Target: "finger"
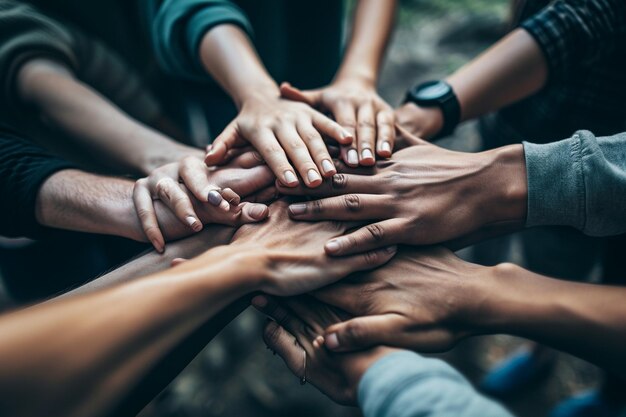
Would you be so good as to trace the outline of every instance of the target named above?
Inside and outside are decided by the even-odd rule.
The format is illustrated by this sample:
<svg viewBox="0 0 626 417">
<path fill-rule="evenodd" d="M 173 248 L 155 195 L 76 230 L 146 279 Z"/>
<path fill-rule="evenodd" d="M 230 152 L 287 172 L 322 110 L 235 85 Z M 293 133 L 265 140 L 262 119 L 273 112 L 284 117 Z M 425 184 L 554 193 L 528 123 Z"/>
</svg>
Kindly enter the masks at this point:
<svg viewBox="0 0 626 417">
<path fill-rule="evenodd" d="M 172 179 L 168 177 L 160 179 L 156 184 L 156 193 L 160 200 L 173 211 L 177 218 L 184 224 L 188 225 L 193 231 L 198 232 L 202 230 L 203 226 L 194 210 L 189 196 L 182 190 L 180 185 Z"/>
<path fill-rule="evenodd" d="M 347 194 L 339 196 L 332 197 L 308 202 L 296 203 L 289 206 L 289 214 L 293 219 L 314 221 L 323 220 L 352 221 L 385 219 L 391 214 L 389 209 L 391 202 L 388 196 L 361 194 Z"/>
<path fill-rule="evenodd" d="M 264 220 L 268 217 L 269 213 L 269 208 L 265 204 L 253 203 L 244 202 L 239 205 L 237 209 L 240 210 L 240 220 L 239 224 L 255 223 Z"/>
<path fill-rule="evenodd" d="M 265 162 L 261 154 L 255 151 L 250 152 L 246 152 L 239 156 L 235 158 L 231 161 L 232 166 L 247 169 L 253 168 L 265 164 Z"/>
<path fill-rule="evenodd" d="M 393 111 L 389 110 L 382 110 L 376 115 L 377 137 L 377 152 L 379 156 L 386 158 L 391 157 L 395 142 L 395 125 Z"/>
<path fill-rule="evenodd" d="M 371 166 L 375 164 L 375 159 L 373 151 L 375 149 L 376 131 L 376 120 L 373 106 L 367 104 L 359 107 L 357 114 L 357 142 L 359 157 L 360 165 Z"/>
<path fill-rule="evenodd" d="M 299 120 L 297 124 L 297 130 L 299 134 L 305 141 L 307 147 L 317 166 L 325 178 L 331 176 L 337 172 L 327 148 L 321 136 L 313 126 L 306 120 Z"/>
<path fill-rule="evenodd" d="M 179 170 L 179 176 L 185 185 L 198 200 L 202 202 L 206 202 L 227 212 L 230 208 L 229 200 L 236 201 L 235 205 L 239 203 L 239 197 L 230 190 L 227 197 L 223 197 L 224 191 L 216 185 L 211 183 L 208 177 L 209 173 L 207 167 L 199 159 L 192 157 L 182 159 Z"/>
<path fill-rule="evenodd" d="M 330 326 L 326 331 L 324 337 L 324 342 L 326 347 L 331 350 L 341 352 L 359 350 L 378 345 L 393 345 L 393 339 L 392 334 L 398 335 L 401 330 L 398 325 L 400 316 L 394 313 L 381 315 L 360 317 Z"/>
<path fill-rule="evenodd" d="M 238 133 L 235 122 L 231 122 L 217 138 L 213 141 L 211 149 L 208 152 L 205 158 L 205 163 L 210 166 L 219 164 L 223 161 L 226 155 L 229 150 L 239 146 L 245 145 L 245 141 Z"/>
<path fill-rule="evenodd" d="M 275 322 L 295 336 L 297 336 L 302 328 L 301 323 L 291 312 L 278 302 L 277 302 L 275 298 L 263 295 L 259 295 L 254 297 L 251 301 L 252 306 L 275 321 Z"/>
<path fill-rule="evenodd" d="M 332 239 L 325 244 L 325 250 L 328 255 L 335 256 L 340 256 L 362 252 L 387 246 L 402 243 L 403 226 L 402 222 L 397 219 L 389 219 L 381 222 L 370 224 L 352 233 Z"/>
<path fill-rule="evenodd" d="M 313 125 L 319 132 L 338 142 L 339 144 L 346 145 L 353 143 L 354 139 L 354 135 L 349 131 L 341 126 L 341 125 L 315 110 L 311 109 L 311 114 Z"/>
<path fill-rule="evenodd" d="M 355 147 L 357 134 L 356 129 L 357 124 L 356 117 L 356 111 L 353 105 L 346 101 L 339 101 L 333 105 L 332 112 L 336 120 L 350 135 L 353 139 L 350 143 L 343 143 L 344 147 L 342 147 L 341 152 L 342 160 L 347 164 L 354 167 L 358 166 L 358 153 Z"/>
<path fill-rule="evenodd" d="M 289 125 L 283 125 L 275 131 L 276 136 L 290 159 L 308 187 L 314 187 L 319 186 L 322 182 L 322 178 L 311 156 L 303 138 L 299 134 L 295 126 Z"/>
<path fill-rule="evenodd" d="M 328 271 L 334 272 L 328 276 L 343 277 L 358 271 L 370 270 L 385 264 L 397 254 L 397 246 L 392 246 L 384 248 L 375 250 L 356 255 L 339 258 L 334 258 L 334 261 L 329 262 Z"/>
<path fill-rule="evenodd" d="M 263 339 L 268 348 L 272 350 L 282 358 L 288 368 L 299 378 L 305 377 L 305 368 L 303 348 L 298 344 L 294 342 L 295 337 L 288 332 L 274 321 L 268 320 L 263 332 Z"/>
<path fill-rule="evenodd" d="M 282 194 L 288 195 L 326 197 L 342 195 L 349 193 L 375 194 L 384 192 L 378 184 L 369 176 L 341 174 L 334 174 L 331 178 L 326 180 L 321 186 L 311 189 L 300 186 L 291 188 L 282 186 L 279 182 L 275 185 Z"/>
<path fill-rule="evenodd" d="M 307 104 L 312 107 L 319 108 L 322 104 L 322 94 L 321 90 L 314 90 L 304 91 L 292 86 L 289 82 L 283 82 L 280 86 L 280 92 L 282 97 L 289 100 L 302 102 Z"/>
<path fill-rule="evenodd" d="M 157 252 L 162 253 L 164 252 L 165 241 L 160 229 L 157 218 L 152 197 L 149 190 L 145 179 L 141 179 L 136 182 L 133 191 L 133 199 L 136 211 L 140 221 L 143 230 L 147 238 L 154 247 Z"/>
<path fill-rule="evenodd" d="M 255 146 L 274 174 L 285 186 L 297 186 L 299 182 L 294 170 L 287 158 L 287 156 L 273 132 L 268 129 L 261 129 L 256 134 L 254 140 Z"/>
</svg>

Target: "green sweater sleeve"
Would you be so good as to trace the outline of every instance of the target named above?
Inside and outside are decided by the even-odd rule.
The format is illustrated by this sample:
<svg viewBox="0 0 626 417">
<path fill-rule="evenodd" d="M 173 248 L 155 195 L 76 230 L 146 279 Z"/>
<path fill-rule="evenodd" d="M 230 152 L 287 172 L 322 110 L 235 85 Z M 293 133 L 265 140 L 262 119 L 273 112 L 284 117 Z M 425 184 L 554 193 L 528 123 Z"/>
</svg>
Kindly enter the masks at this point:
<svg viewBox="0 0 626 417">
<path fill-rule="evenodd" d="M 192 80 L 206 80 L 207 76 L 201 65 L 198 49 L 204 35 L 215 26 L 222 24 L 235 24 L 251 36 L 252 30 L 250 23 L 241 9 L 232 1 L 222 0 L 144 0 L 143 12 L 148 14 L 148 22 L 151 41 L 157 58 L 162 68 L 171 75 Z"/>
</svg>

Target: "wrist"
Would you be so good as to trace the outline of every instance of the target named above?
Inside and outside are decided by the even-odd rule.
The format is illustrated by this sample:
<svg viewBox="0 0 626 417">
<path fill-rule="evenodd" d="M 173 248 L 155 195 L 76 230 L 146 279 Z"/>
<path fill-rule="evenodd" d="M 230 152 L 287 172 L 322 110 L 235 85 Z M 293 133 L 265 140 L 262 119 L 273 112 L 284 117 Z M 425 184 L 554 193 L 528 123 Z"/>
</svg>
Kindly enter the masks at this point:
<svg viewBox="0 0 626 417">
<path fill-rule="evenodd" d="M 482 185 L 481 189 L 485 198 L 480 203 L 480 207 L 488 207 L 490 210 L 482 210 L 485 216 L 484 225 L 507 222 L 522 222 L 526 219 L 527 205 L 527 189 L 526 168 L 523 147 L 522 145 L 512 145 L 499 148 L 479 154 L 484 158 L 486 163 L 483 177 L 480 181 Z"/>
<path fill-rule="evenodd" d="M 378 77 L 376 72 L 370 69 L 364 68 L 354 68 L 344 69 L 340 69 L 332 83 L 334 85 L 345 85 L 356 86 L 365 89 L 376 89 Z"/>
<path fill-rule="evenodd" d="M 248 103 L 273 101 L 280 99 L 281 96 L 279 87 L 271 80 L 261 80 L 255 83 L 247 84 L 242 90 L 232 94 L 233 99 L 238 109 L 240 110 Z"/>
</svg>

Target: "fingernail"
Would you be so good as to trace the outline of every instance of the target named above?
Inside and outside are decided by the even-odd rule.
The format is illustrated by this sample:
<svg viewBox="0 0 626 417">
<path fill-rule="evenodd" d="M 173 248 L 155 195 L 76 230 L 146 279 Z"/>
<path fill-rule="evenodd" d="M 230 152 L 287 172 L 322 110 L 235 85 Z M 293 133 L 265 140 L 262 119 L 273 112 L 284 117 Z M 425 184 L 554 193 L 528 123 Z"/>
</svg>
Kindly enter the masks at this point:
<svg viewBox="0 0 626 417">
<path fill-rule="evenodd" d="M 362 150 L 362 159 L 373 159 L 373 155 L 370 149 L 366 149 Z"/>
<path fill-rule="evenodd" d="M 229 211 L 230 209 L 230 203 L 227 201 L 223 199 L 219 205 L 219 208 L 225 211 Z"/>
<path fill-rule="evenodd" d="M 323 160 L 322 163 L 322 167 L 325 173 L 330 173 L 335 171 L 335 167 L 333 163 L 331 161 L 327 160 Z"/>
<path fill-rule="evenodd" d="M 346 130 L 344 130 L 341 132 L 344 139 L 351 138 L 354 136 L 349 132 Z"/>
<path fill-rule="evenodd" d="M 358 160 L 358 154 L 356 150 L 354 149 L 350 149 L 347 154 L 348 163 L 354 165 L 358 165 L 359 161 Z"/>
<path fill-rule="evenodd" d="M 325 246 L 327 251 L 333 253 L 335 253 L 339 251 L 341 247 L 341 246 L 338 240 L 332 240 L 328 242 L 327 242 Z"/>
<path fill-rule="evenodd" d="M 391 153 L 391 146 L 389 142 L 386 141 L 382 143 L 381 148 L 382 151 Z"/>
<path fill-rule="evenodd" d="M 298 182 L 297 178 L 293 172 L 288 170 L 284 172 L 284 177 L 286 184 L 291 184 L 296 183 Z"/>
<path fill-rule="evenodd" d="M 220 206 L 223 200 L 223 198 L 219 192 L 215 190 L 211 190 L 208 194 L 208 202 L 211 204 L 215 206 Z"/>
<path fill-rule="evenodd" d="M 386 248 L 387 253 L 392 254 L 392 253 L 396 253 L 398 248 L 397 246 L 390 246 Z"/>
<path fill-rule="evenodd" d="M 336 333 L 330 333 L 325 339 L 325 345 L 330 349 L 336 349 L 340 346 L 337 335 Z"/>
<path fill-rule="evenodd" d="M 266 210 L 267 210 L 266 206 L 262 205 L 256 205 L 250 209 L 250 216 L 255 219 L 259 220 L 263 218 L 264 218 Z"/>
<path fill-rule="evenodd" d="M 164 247 L 160 243 L 156 241 L 152 241 L 153 246 L 154 246 L 156 251 L 159 253 L 163 253 L 164 251 Z"/>
<path fill-rule="evenodd" d="M 301 215 L 306 213 L 307 209 L 307 208 L 306 204 L 293 204 L 289 206 L 289 211 L 290 211 L 292 215 Z"/>
<path fill-rule="evenodd" d="M 307 172 L 307 176 L 310 183 L 315 182 L 319 180 L 321 180 L 321 178 L 317 171 L 312 169 L 311 169 Z"/>
<path fill-rule="evenodd" d="M 256 296 L 251 300 L 251 304 L 256 307 L 262 308 L 266 306 L 267 304 L 267 298 L 266 298 L 262 296 Z"/>
<path fill-rule="evenodd" d="M 191 216 L 188 216 L 186 219 L 187 222 L 192 229 L 197 232 L 198 231 L 202 229 L 202 224 L 195 218 Z"/>
</svg>

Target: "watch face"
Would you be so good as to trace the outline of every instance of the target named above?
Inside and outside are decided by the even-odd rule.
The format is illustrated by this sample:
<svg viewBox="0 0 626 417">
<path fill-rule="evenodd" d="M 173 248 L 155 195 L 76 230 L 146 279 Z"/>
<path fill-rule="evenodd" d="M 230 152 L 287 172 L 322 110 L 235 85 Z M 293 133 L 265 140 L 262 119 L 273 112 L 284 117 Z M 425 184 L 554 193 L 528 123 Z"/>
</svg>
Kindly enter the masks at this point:
<svg viewBox="0 0 626 417">
<path fill-rule="evenodd" d="M 450 86 L 446 83 L 439 81 L 434 82 L 425 84 L 419 86 L 415 94 L 419 100 L 435 100 L 449 93 L 451 90 Z"/>
</svg>

